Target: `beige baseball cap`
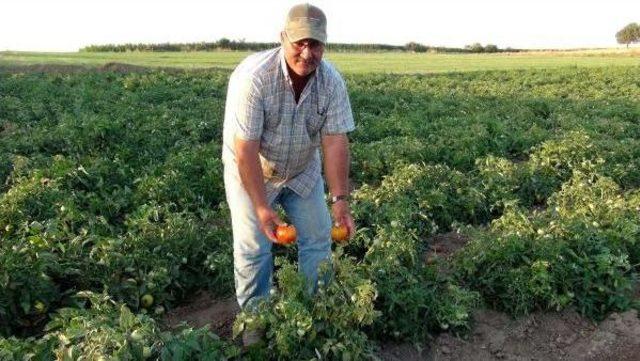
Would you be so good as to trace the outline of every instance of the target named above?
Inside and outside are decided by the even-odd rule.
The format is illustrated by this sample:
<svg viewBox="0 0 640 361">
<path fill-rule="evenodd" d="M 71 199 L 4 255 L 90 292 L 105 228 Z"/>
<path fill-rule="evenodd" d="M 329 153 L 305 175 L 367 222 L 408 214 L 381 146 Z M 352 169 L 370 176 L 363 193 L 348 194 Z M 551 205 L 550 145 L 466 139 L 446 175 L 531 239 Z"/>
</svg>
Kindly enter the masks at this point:
<svg viewBox="0 0 640 361">
<path fill-rule="evenodd" d="M 317 7 L 307 3 L 303 4 L 299 4 L 292 7 L 287 15 L 284 29 L 287 36 L 292 43 L 303 39 L 314 39 L 326 44 L 326 17 L 322 10 Z"/>
</svg>

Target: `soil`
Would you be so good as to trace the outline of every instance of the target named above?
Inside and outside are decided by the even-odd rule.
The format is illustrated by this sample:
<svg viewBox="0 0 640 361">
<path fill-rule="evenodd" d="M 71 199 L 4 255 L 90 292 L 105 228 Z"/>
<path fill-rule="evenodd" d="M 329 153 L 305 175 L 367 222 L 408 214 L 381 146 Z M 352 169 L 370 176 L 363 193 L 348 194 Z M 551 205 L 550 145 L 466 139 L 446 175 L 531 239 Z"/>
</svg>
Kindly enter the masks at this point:
<svg viewBox="0 0 640 361">
<path fill-rule="evenodd" d="M 0 137 L 7 136 L 9 136 L 15 132 L 16 128 L 16 124 L 8 121 L 6 121 L 2 124 L 0 124 Z"/>
<path fill-rule="evenodd" d="M 468 237 L 462 234 L 454 232 L 439 234 L 431 237 L 427 240 L 428 248 L 424 258 L 426 263 L 431 263 L 440 258 L 448 258 L 468 243 L 469 239 Z"/>
<path fill-rule="evenodd" d="M 467 339 L 457 338 L 447 333 L 439 335 L 436 339 L 428 342 L 426 349 L 422 351 L 411 345 L 384 345 L 379 354 L 382 360 L 483 361 L 505 360 L 510 361 L 549 361 L 572 360 L 589 361 L 640 360 L 640 321 L 636 309 L 621 313 L 614 313 L 597 325 L 571 310 L 555 313 L 537 313 L 515 320 L 502 313 L 489 310 L 479 310 L 475 315 L 475 326 Z"/>
<path fill-rule="evenodd" d="M 208 325 L 210 330 L 222 338 L 232 340 L 232 328 L 236 315 L 240 311 L 235 297 L 221 298 L 223 299 L 216 298 L 207 292 L 202 292 L 197 295 L 188 303 L 169 311 L 163 320 L 167 328 L 175 328 L 184 323 L 191 327 L 198 328 Z"/>
</svg>

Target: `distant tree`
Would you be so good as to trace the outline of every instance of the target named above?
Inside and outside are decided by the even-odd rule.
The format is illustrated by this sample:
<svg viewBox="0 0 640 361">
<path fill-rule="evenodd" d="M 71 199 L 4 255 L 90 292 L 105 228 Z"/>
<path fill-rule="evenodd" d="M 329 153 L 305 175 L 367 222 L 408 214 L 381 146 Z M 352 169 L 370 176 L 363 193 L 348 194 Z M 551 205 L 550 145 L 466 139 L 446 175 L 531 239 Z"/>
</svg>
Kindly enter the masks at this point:
<svg viewBox="0 0 640 361">
<path fill-rule="evenodd" d="M 492 44 L 487 44 L 484 48 L 484 52 L 489 53 L 495 53 L 499 51 L 499 49 L 496 45 Z"/>
<path fill-rule="evenodd" d="M 225 38 L 222 38 L 218 40 L 218 46 L 223 49 L 229 49 L 231 44 L 231 42 L 229 39 Z"/>
<path fill-rule="evenodd" d="M 627 49 L 630 43 L 640 42 L 640 26 L 636 23 L 630 23 L 622 29 L 616 33 L 616 39 L 619 44 L 626 44 Z"/>
<path fill-rule="evenodd" d="M 428 49 L 428 47 L 422 44 L 414 42 L 410 42 L 405 45 L 405 49 L 408 51 L 415 52 L 426 52 Z"/>
<path fill-rule="evenodd" d="M 481 53 L 485 51 L 484 47 L 479 43 L 473 43 L 473 44 L 465 46 L 465 49 L 473 53 Z"/>
</svg>

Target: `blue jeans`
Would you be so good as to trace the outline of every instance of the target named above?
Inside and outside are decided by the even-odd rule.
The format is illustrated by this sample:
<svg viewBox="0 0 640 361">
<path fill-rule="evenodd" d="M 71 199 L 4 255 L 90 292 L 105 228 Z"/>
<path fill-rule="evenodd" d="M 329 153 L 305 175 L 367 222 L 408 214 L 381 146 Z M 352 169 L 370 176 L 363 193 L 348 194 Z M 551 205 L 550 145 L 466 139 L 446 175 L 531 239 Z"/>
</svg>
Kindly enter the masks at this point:
<svg viewBox="0 0 640 361">
<path fill-rule="evenodd" d="M 272 285 L 273 257 L 271 251 L 272 243 L 262 232 L 250 198 L 243 186 L 235 170 L 229 171 L 225 165 L 225 188 L 227 200 L 231 213 L 233 237 L 235 286 L 237 301 L 241 308 L 253 307 L 259 299 L 267 297 Z M 315 288 L 318 277 L 318 265 L 325 260 L 331 261 L 331 242 L 330 238 L 331 220 L 324 193 L 324 183 L 321 177 L 316 183 L 312 192 L 307 198 L 303 198 L 288 188 L 283 188 L 270 206 L 280 204 L 286 213 L 289 220 L 296 228 L 299 265 L 299 270 L 307 279 L 311 289 Z"/>
</svg>

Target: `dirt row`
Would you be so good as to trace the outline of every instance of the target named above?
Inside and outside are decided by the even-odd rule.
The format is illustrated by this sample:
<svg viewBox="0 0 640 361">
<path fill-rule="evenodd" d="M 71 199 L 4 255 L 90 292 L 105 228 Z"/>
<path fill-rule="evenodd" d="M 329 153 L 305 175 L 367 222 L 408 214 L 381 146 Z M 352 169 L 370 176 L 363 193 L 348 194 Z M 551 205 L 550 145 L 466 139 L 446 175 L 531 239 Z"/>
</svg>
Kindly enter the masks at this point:
<svg viewBox="0 0 640 361">
<path fill-rule="evenodd" d="M 384 345 L 380 355 L 383 360 L 485 361 L 494 360 L 522 361 L 561 360 L 605 361 L 624 360 L 640 360 L 640 321 L 636 309 L 622 313 L 614 313 L 597 325 L 573 311 L 565 311 L 558 313 L 537 313 L 515 320 L 502 313 L 489 310 L 478 310 L 474 316 L 475 326 L 467 339 L 457 338 L 449 334 L 442 334 L 427 344 L 422 351 L 412 345 Z"/>
</svg>

